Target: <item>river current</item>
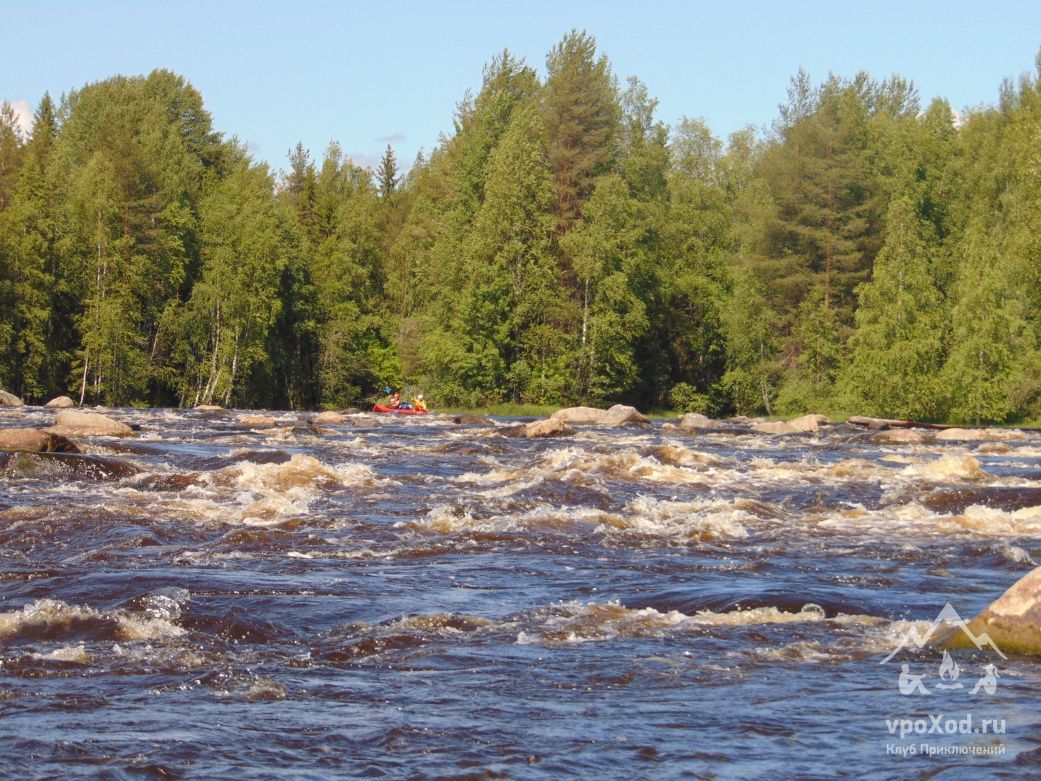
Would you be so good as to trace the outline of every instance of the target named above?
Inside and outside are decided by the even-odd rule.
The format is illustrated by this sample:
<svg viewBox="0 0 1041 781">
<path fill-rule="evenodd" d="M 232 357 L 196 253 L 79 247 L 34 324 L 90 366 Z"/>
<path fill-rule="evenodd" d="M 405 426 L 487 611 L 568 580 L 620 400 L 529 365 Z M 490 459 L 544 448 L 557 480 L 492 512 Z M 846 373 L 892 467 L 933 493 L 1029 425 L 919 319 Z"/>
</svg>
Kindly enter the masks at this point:
<svg viewBox="0 0 1041 781">
<path fill-rule="evenodd" d="M 140 429 L 135 439 L 77 439 L 89 459 L 8 457 L 0 489 L 0 778 L 490 779 L 1031 778 L 1041 773 L 1038 661 L 979 650 L 953 652 L 939 674 L 935 649 L 901 648 L 908 636 L 925 633 L 946 603 L 970 619 L 1041 560 L 1041 435 L 1026 432 L 1009 440 L 879 446 L 855 426 L 834 425 L 813 434 L 765 436 L 735 422 L 695 433 L 667 427 L 580 430 L 572 437 L 535 440 L 504 437 L 503 426 L 460 426 L 444 415 L 408 420 L 362 413 L 345 425 L 314 427 L 303 414 L 279 413 L 275 430 L 244 430 L 233 412 L 106 410 Z M 26 408 L 1 411 L 0 426 L 48 426 L 53 412 Z M 999 671 L 996 685 L 970 692 L 990 662 Z M 919 675 L 924 687 L 906 694 L 901 672 Z"/>
</svg>

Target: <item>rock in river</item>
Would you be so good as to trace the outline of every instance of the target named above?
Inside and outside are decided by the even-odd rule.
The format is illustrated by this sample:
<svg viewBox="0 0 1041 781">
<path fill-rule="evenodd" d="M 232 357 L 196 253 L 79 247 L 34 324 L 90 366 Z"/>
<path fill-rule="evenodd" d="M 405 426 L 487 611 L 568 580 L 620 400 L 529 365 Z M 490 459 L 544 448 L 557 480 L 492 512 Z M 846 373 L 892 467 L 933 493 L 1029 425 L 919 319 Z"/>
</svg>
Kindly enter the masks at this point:
<svg viewBox="0 0 1041 781">
<path fill-rule="evenodd" d="M 1041 566 L 1024 576 L 968 624 L 969 628 L 977 637 L 985 632 L 1002 652 L 1033 655 L 1041 655 Z M 971 647 L 971 642 L 964 632 L 958 631 L 943 643 L 948 647 Z"/>
<path fill-rule="evenodd" d="M 551 415 L 550 419 L 573 425 L 600 425 L 607 411 L 602 409 L 590 407 L 580 406 L 560 409 Z"/>
<path fill-rule="evenodd" d="M 18 397 L 6 391 L 0 390 L 0 407 L 18 407 L 23 406 L 22 400 Z"/>
<path fill-rule="evenodd" d="M 606 410 L 589 407 L 572 407 L 559 410 L 551 415 L 550 420 L 572 425 L 593 425 L 607 427 L 614 427 L 632 424 L 646 426 L 650 425 L 648 419 L 631 406 L 617 404 Z"/>
<path fill-rule="evenodd" d="M 74 400 L 67 396 L 58 396 L 45 404 L 44 406 L 48 408 L 53 408 L 66 409 L 76 407 Z"/>
<path fill-rule="evenodd" d="M 41 479 L 52 481 L 75 480 L 113 480 L 131 476 L 140 472 L 137 468 L 125 462 L 114 459 L 68 453 L 20 452 L 0 453 L 0 475 L 8 478 Z"/>
<path fill-rule="evenodd" d="M 827 424 L 831 421 L 825 416 L 817 414 L 809 414 L 787 421 L 766 421 L 753 424 L 752 429 L 758 433 L 771 434 L 783 434 L 817 432 L 822 424 Z"/>
<path fill-rule="evenodd" d="M 870 437 L 871 442 L 877 444 L 926 444 L 932 441 L 932 436 L 922 431 L 918 430 L 902 428 L 903 429 L 892 429 L 878 432 Z"/>
<path fill-rule="evenodd" d="M 100 414 L 75 411 L 62 411 L 57 414 L 54 425 L 44 430 L 50 433 L 62 436 L 103 436 L 124 437 L 133 436 L 134 432 L 131 427 Z"/>
<path fill-rule="evenodd" d="M 0 451 L 35 452 L 56 452 L 77 453 L 81 452 L 78 447 L 64 437 L 43 430 L 28 428 L 12 428 L 0 430 Z"/>
<path fill-rule="evenodd" d="M 239 427 L 253 429 L 269 429 L 277 427 L 277 422 L 274 418 L 269 416 L 252 414 L 243 416 L 238 419 L 235 424 Z"/>
<path fill-rule="evenodd" d="M 572 435 L 576 433 L 574 428 L 562 421 L 549 418 L 502 429 L 501 433 L 507 436 L 516 437 L 540 438 Z"/>
</svg>

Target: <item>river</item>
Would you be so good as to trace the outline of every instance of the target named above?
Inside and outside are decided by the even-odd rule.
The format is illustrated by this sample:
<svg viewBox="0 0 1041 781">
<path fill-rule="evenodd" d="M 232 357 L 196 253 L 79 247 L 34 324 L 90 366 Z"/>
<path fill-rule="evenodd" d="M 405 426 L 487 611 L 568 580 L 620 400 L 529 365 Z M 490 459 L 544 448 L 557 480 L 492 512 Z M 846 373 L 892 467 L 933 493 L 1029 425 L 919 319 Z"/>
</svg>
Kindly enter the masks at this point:
<svg viewBox="0 0 1041 781">
<path fill-rule="evenodd" d="M 231 412 L 109 410 L 105 413 L 139 427 L 137 438 L 78 440 L 94 463 L 36 456 L 8 458 L 0 487 L 0 776 L 7 778 L 495 779 L 1032 778 L 1040 772 L 1041 738 L 1036 700 L 1041 668 L 1033 659 L 995 656 L 989 649 L 954 652 L 944 675 L 936 650 L 909 648 L 885 661 L 949 603 L 968 619 L 1041 560 L 1041 434 L 1005 440 L 881 446 L 851 425 L 826 426 L 820 433 L 765 437 L 736 422 L 692 434 L 673 428 L 581 429 L 572 437 L 534 440 L 505 437 L 496 427 L 456 425 L 446 415 L 407 420 L 362 413 L 345 425 L 313 427 L 300 415 L 279 412 L 276 430 L 245 431 Z M 49 426 L 50 410 L 2 410 L 0 426 Z M 901 671 L 920 675 L 928 692 L 901 693 Z M 992 690 L 969 691 L 992 662 L 999 676 Z"/>
</svg>

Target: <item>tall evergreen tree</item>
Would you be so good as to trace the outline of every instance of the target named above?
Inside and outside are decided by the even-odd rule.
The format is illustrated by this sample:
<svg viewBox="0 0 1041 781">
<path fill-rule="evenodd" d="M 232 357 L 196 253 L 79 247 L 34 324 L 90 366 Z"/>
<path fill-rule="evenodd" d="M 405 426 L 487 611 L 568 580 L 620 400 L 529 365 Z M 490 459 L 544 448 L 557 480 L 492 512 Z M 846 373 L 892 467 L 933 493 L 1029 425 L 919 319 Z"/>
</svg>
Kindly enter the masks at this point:
<svg viewBox="0 0 1041 781">
<path fill-rule="evenodd" d="M 597 57 L 595 40 L 584 32 L 572 30 L 549 53 L 546 60 L 547 78 L 543 94 L 543 117 L 549 161 L 556 180 L 557 210 L 560 230 L 565 231 L 581 216 L 584 202 L 591 196 L 596 178 L 610 170 L 617 160 L 621 115 L 617 85 L 605 55 Z"/>
<path fill-rule="evenodd" d="M 392 147 L 388 144 L 380 162 L 377 172 L 377 176 L 378 190 L 381 197 L 386 198 L 393 194 L 397 188 L 400 176 L 399 177 L 397 162 Z"/>
<path fill-rule="evenodd" d="M 886 241 L 874 265 L 872 280 L 858 289 L 860 305 L 856 315 L 857 331 L 850 340 L 851 356 L 843 374 L 843 383 L 857 402 L 857 408 L 874 415 L 915 419 L 937 419 L 943 416 L 943 390 L 939 376 L 944 356 L 945 313 L 941 293 L 936 285 L 932 259 L 936 254 L 936 239 L 931 224 L 922 218 L 920 199 L 910 193 L 893 201 L 888 213 Z"/>
</svg>

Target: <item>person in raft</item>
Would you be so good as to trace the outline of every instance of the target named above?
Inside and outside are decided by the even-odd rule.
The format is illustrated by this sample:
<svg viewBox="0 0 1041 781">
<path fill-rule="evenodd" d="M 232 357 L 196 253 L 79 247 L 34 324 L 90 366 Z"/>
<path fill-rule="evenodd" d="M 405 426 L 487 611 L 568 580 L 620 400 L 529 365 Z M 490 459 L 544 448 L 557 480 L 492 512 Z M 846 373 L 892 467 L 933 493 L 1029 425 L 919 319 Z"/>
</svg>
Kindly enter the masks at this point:
<svg viewBox="0 0 1041 781">
<path fill-rule="evenodd" d="M 398 391 L 394 391 L 393 393 L 389 393 L 385 401 L 385 406 L 391 408 L 397 408 L 401 405 L 400 399 L 400 395 Z"/>
<path fill-rule="evenodd" d="M 424 394 L 420 393 L 415 398 L 412 403 L 413 410 L 421 411 L 428 411 L 424 398 Z"/>
</svg>

